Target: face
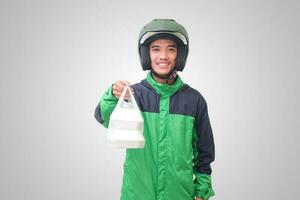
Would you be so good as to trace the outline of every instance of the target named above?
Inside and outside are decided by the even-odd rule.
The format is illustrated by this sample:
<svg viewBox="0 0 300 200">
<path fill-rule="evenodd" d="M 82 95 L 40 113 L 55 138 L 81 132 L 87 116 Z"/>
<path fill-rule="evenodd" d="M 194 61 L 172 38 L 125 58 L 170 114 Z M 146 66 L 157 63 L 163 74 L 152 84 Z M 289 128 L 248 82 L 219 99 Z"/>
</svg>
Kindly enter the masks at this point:
<svg viewBox="0 0 300 200">
<path fill-rule="evenodd" d="M 152 70 L 154 70 L 157 74 L 162 75 L 166 75 L 175 67 L 177 54 L 177 47 L 175 42 L 171 40 L 167 39 L 159 39 L 154 41 L 150 44 L 149 49 Z"/>
</svg>

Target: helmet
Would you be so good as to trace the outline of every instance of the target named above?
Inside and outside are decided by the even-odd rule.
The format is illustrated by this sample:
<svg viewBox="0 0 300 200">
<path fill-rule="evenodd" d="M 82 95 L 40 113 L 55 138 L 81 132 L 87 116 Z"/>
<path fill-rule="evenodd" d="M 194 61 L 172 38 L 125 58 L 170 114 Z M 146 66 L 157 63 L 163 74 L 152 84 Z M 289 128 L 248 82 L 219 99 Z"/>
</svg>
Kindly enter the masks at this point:
<svg viewBox="0 0 300 200">
<path fill-rule="evenodd" d="M 189 43 L 188 36 L 187 32 L 184 27 L 172 19 L 154 19 L 149 23 L 144 26 L 140 33 L 138 43 L 138 48 L 140 60 L 143 70 L 151 70 L 151 64 L 149 52 L 149 46 L 152 41 L 159 39 L 170 39 L 174 41 L 177 45 L 177 55 L 175 67 L 174 69 L 178 71 L 182 71 L 185 65 L 188 53 Z"/>
</svg>

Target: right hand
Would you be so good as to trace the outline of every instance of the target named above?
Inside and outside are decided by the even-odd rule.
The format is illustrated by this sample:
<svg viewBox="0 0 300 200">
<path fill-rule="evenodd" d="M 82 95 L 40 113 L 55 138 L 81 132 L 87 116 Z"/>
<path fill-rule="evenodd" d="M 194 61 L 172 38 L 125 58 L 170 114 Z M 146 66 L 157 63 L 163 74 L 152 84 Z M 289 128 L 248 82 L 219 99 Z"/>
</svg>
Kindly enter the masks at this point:
<svg viewBox="0 0 300 200">
<path fill-rule="evenodd" d="M 129 88 L 130 84 L 128 81 L 116 81 L 113 85 L 112 90 L 114 91 L 112 91 L 114 96 L 118 99 L 119 99 L 125 86 L 128 86 Z M 125 95 L 124 98 L 126 100 L 130 99 L 130 95 L 128 90 L 127 90 Z M 132 88 L 130 88 L 132 93 L 133 93 L 133 92 Z"/>
</svg>

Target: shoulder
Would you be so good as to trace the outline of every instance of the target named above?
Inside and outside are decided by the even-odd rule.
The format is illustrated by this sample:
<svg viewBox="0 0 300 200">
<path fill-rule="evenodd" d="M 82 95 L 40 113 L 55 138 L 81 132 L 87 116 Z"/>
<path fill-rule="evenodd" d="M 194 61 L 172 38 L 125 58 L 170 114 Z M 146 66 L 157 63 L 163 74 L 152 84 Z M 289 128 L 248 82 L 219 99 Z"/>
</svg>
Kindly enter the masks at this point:
<svg viewBox="0 0 300 200">
<path fill-rule="evenodd" d="M 180 94 L 186 98 L 191 100 L 194 101 L 195 101 L 199 104 L 201 104 L 206 105 L 206 101 L 202 94 L 196 89 L 187 84 L 185 84 L 183 88 L 179 91 Z"/>
<path fill-rule="evenodd" d="M 206 102 L 204 98 L 200 92 L 186 84 L 183 84 L 185 85 L 170 97 L 170 113 L 173 114 L 180 114 L 189 116 L 194 117 L 196 117 L 201 110 L 206 107 Z"/>
</svg>

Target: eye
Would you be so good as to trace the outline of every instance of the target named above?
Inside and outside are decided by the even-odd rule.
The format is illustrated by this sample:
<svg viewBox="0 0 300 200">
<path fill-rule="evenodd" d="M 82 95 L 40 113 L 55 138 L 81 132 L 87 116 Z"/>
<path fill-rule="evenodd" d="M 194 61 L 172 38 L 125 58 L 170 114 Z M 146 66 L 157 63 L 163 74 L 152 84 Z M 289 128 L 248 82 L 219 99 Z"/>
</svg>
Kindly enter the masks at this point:
<svg viewBox="0 0 300 200">
<path fill-rule="evenodd" d="M 169 48 L 169 50 L 168 48 L 169 52 L 176 52 L 178 50 L 175 48 Z"/>
<path fill-rule="evenodd" d="M 159 50 L 159 48 L 152 48 L 153 53 L 154 52 L 158 52 Z"/>
</svg>

